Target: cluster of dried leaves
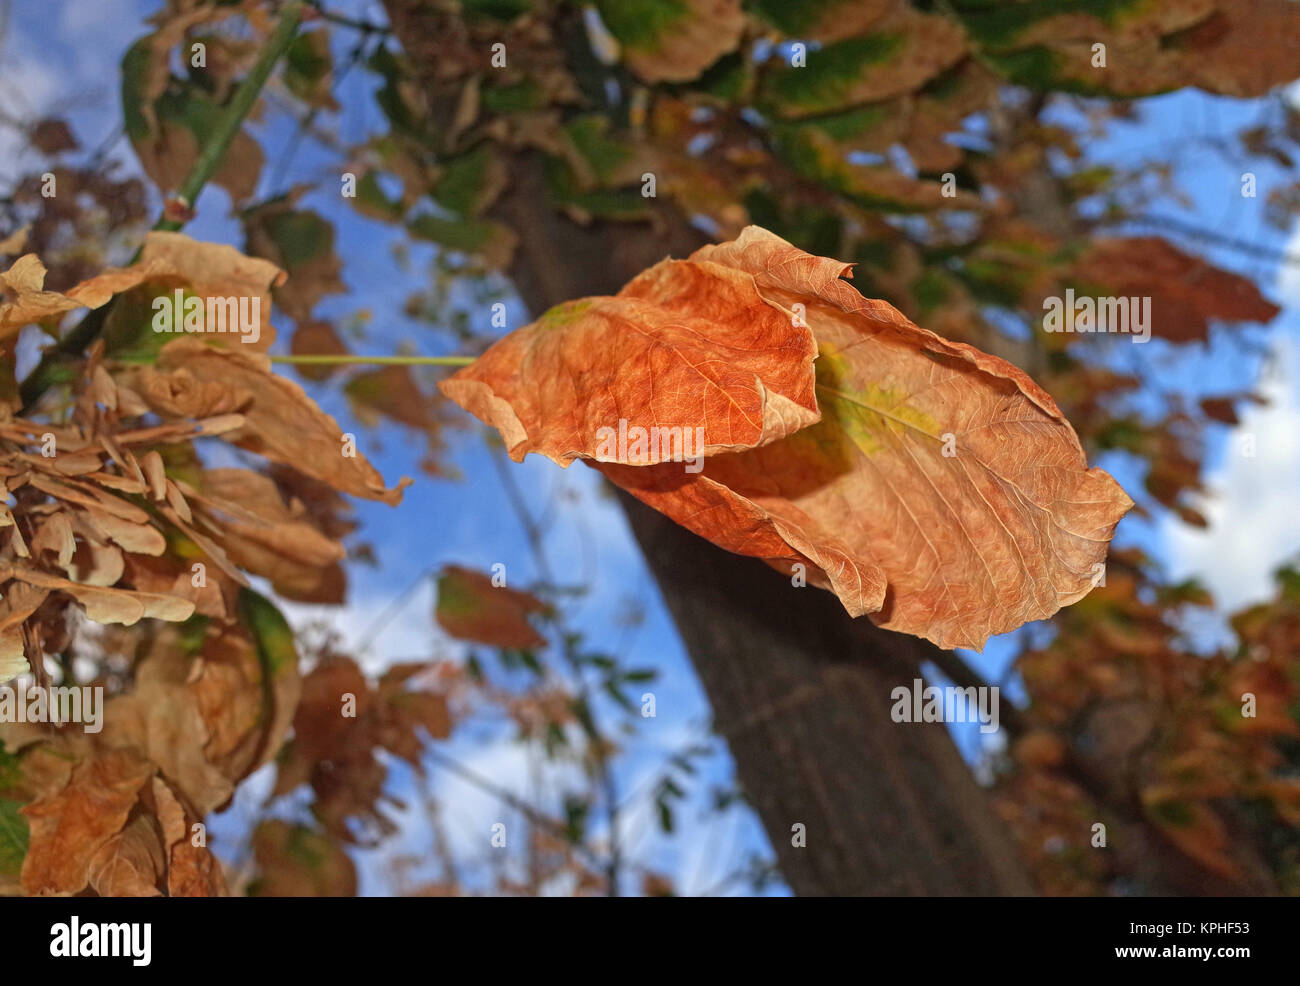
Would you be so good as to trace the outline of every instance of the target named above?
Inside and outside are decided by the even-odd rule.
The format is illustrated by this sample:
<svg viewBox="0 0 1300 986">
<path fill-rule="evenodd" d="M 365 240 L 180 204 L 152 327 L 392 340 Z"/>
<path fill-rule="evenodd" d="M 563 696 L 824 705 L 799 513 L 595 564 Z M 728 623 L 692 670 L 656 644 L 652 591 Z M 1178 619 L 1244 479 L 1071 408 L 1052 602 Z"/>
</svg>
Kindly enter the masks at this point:
<svg viewBox="0 0 1300 986">
<path fill-rule="evenodd" d="M 608 846 L 590 836 L 585 822 L 596 796 L 571 779 L 584 771 L 599 779 L 601 763 L 619 749 L 596 728 L 589 699 L 550 664 L 551 643 L 532 621 L 540 616 L 563 638 L 556 609 L 532 593 L 494 584 L 491 576 L 457 565 L 447 565 L 437 575 L 435 619 L 443 632 L 472 646 L 465 659 L 392 663 L 373 684 L 350 657 L 338 652 L 332 636 L 307 653 L 314 669 L 304 677 L 291 739 L 282 747 L 268 804 L 301 803 L 300 794 L 308 792 L 314 825 L 292 824 L 276 819 L 260 822 L 251 837 L 256 876 L 243 888 L 256 894 L 332 896 L 355 894 L 358 877 L 349 848 L 381 848 L 413 809 L 422 809 L 428 826 L 428 848 L 384 857 L 393 891 L 406 896 L 454 896 L 477 893 L 535 896 L 562 886 L 579 895 L 609 894 Z M 540 773 L 544 765 L 569 767 L 563 798 L 526 802 L 444 751 L 431 751 L 424 740 L 448 738 L 452 728 L 468 721 L 491 728 L 510 727 Z M 429 784 L 430 764 L 502 802 L 503 817 L 510 818 L 510 845 L 520 847 L 507 858 L 494 849 L 480 854 L 455 850 L 446 823 L 456 815 L 456 803 Z M 389 766 L 397 760 L 414 772 L 416 805 L 391 791 Z M 525 671 L 522 679 L 488 673 L 479 654 L 492 650 L 505 667 Z M 666 879 L 634 863 L 649 893 L 672 893 Z M 571 634 L 562 646 L 573 654 L 579 637 Z M 592 659 L 613 668 L 618 662 L 602 656 Z M 341 720 L 340 701 L 348 708 Z"/>
<path fill-rule="evenodd" d="M 0 755 L 5 761 L 0 801 L 10 822 L 18 805 L 31 833 L 20 871 L 0 873 L 6 887 L 30 894 L 203 894 L 224 892 L 223 874 L 196 825 L 230 800 L 239 781 L 277 755 L 293 721 L 302 687 L 292 633 L 274 606 L 247 586 L 249 575 L 263 576 L 286 598 L 339 603 L 344 591 L 342 536 L 351 530 L 340 493 L 396 504 L 401 489 L 386 489 L 376 470 L 344 441 L 341 429 L 299 387 L 272 372 L 267 358 L 217 336 L 151 339 L 148 299 L 180 288 L 199 297 L 265 295 L 285 277 L 274 265 L 176 234 L 153 233 L 133 266 L 107 271 L 63 292 L 43 290 L 44 269 L 34 254 L 22 255 L 0 277 L 7 294 L 0 310 L 0 340 L 31 324 L 53 329 L 71 309 L 114 304 L 104 334 L 116 353 L 154 349 L 150 361 L 114 359 L 99 342 L 65 404 L 51 408 L 58 423 L 17 415 L 11 402 L 0 406 L 0 475 L 7 498 L 0 508 L 0 659 L 6 680 L 30 668 L 46 684 L 45 656 L 55 656 L 69 685 L 81 656 L 97 657 L 94 684 L 108 692 L 101 733 L 26 723 L 0 724 Z M 387 678 L 380 693 L 391 705 L 377 741 L 393 742 L 414 716 L 428 727 L 431 713 L 394 692 Z M 208 467 L 207 443 L 221 443 L 249 467 Z"/>
<path fill-rule="evenodd" d="M 1147 576 L 1147 561 L 1136 551 L 1125 551 L 1112 559 L 1106 585 L 1060 617 L 1061 634 L 1049 645 L 1022 654 L 1018 666 L 1032 700 L 1021 735 L 1011 750 L 1015 767 L 1001 782 L 998 807 L 1021 841 L 1045 892 L 1060 894 L 1104 894 L 1115 879 L 1143 871 L 1142 848 L 1167 843 L 1194 865 L 1184 893 L 1268 893 L 1274 873 L 1282 893 L 1300 893 L 1300 843 L 1266 836 L 1267 829 L 1294 832 L 1300 825 L 1300 783 L 1294 774 L 1293 751 L 1300 729 L 1294 713 L 1300 692 L 1294 661 L 1300 625 L 1300 577 L 1293 568 L 1279 571 L 1277 597 L 1234 615 L 1235 648 L 1206 655 L 1193 649 L 1178 626 L 1181 610 L 1212 607 L 1211 596 L 1193 584 L 1160 587 Z M 1107 843 L 1116 853 L 1089 851 L 1098 820 L 1109 826 Z"/>
</svg>

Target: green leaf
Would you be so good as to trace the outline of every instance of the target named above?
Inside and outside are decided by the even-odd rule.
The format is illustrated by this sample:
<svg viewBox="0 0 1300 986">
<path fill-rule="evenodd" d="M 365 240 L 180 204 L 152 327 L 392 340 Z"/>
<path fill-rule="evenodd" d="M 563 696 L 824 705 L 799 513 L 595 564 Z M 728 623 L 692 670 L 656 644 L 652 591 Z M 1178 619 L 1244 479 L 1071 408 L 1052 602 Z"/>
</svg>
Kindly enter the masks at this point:
<svg viewBox="0 0 1300 986">
<path fill-rule="evenodd" d="M 3 741 L 0 741 L 0 791 L 4 791 L 16 786 L 21 779 L 21 770 L 19 757 L 15 754 L 6 751 Z"/>
<path fill-rule="evenodd" d="M 383 221 L 392 221 L 400 218 L 403 212 L 401 201 L 388 198 L 379 182 L 377 174 L 369 170 L 358 179 L 356 187 L 356 196 L 352 201 L 355 208 L 364 215 Z"/>
<path fill-rule="evenodd" d="M 850 39 L 827 46 L 811 54 L 803 67 L 787 67 L 770 77 L 766 94 L 787 107 L 809 112 L 831 110 L 853 101 L 853 92 L 867 68 L 885 63 L 903 47 L 904 35 L 878 33 L 864 37 Z"/>
<path fill-rule="evenodd" d="M 200 148 L 205 146 L 212 137 L 221 114 L 221 107 L 206 93 L 190 82 L 173 84 L 155 103 L 159 120 L 165 124 L 179 125 L 190 131 Z"/>
<path fill-rule="evenodd" d="M 125 131 L 128 138 L 134 142 L 147 138 L 151 131 L 144 113 L 144 80 L 151 62 L 150 35 L 139 39 L 128 49 L 121 62 L 122 83 L 121 88 L 121 99 Z"/>
<path fill-rule="evenodd" d="M 511 21 L 531 10 L 531 0 L 461 0 L 460 6 L 468 20 L 492 19 L 505 22 Z"/>
<path fill-rule="evenodd" d="M 823 134 L 811 129 L 791 126 L 778 126 L 773 129 L 776 154 L 801 175 L 865 208 L 890 213 L 916 213 L 938 208 L 943 204 L 938 185 L 914 181 L 888 167 L 865 166 L 851 163 L 839 145 Z"/>
<path fill-rule="evenodd" d="M 428 146 L 434 144 L 434 139 L 421 124 L 417 115 L 406 102 L 402 94 L 401 85 L 406 76 L 395 54 L 386 47 L 378 47 L 368 60 L 368 67 L 384 79 L 384 84 L 376 93 L 376 100 L 395 131 L 421 144 Z"/>
<path fill-rule="evenodd" d="M 631 712 L 636 710 L 636 706 L 615 681 L 611 680 L 604 681 L 603 691 L 625 710 Z"/>
<path fill-rule="evenodd" d="M 706 70 L 692 88 L 728 103 L 739 103 L 748 99 L 755 76 L 753 61 L 739 53 L 733 53 L 722 58 Z"/>
<path fill-rule="evenodd" d="M 16 877 L 21 869 L 29 844 L 29 827 L 25 817 L 20 814 L 21 803 L 10 799 L 0 799 L 0 873 Z"/>
<path fill-rule="evenodd" d="M 859 107 L 840 112 L 802 120 L 797 126 L 801 128 L 814 128 L 821 131 L 837 142 L 845 143 L 860 139 L 878 126 L 894 118 L 894 112 L 883 106 L 876 105 Z"/>
<path fill-rule="evenodd" d="M 250 588 L 241 588 L 239 596 L 239 607 L 242 620 L 253 636 L 261 663 L 269 672 L 268 678 L 275 678 L 297 671 L 298 657 L 293 632 L 283 614 L 270 600 Z"/>
<path fill-rule="evenodd" d="M 636 49 L 651 50 L 656 49 L 664 35 L 679 28 L 682 21 L 692 15 L 687 0 L 596 0 L 595 5 L 606 28 L 624 47 Z"/>
<path fill-rule="evenodd" d="M 543 108 L 547 103 L 546 95 L 543 89 L 532 80 L 525 80 L 515 84 L 497 87 L 489 86 L 482 89 L 480 96 L 483 105 L 487 110 L 500 114 L 531 111 Z"/>
<path fill-rule="evenodd" d="M 609 137 L 609 119 L 596 113 L 576 117 L 565 125 L 566 132 L 583 158 L 590 165 L 593 175 L 602 182 L 610 181 L 617 169 L 631 157 L 631 151 L 625 142 Z"/>
<path fill-rule="evenodd" d="M 546 175 L 548 196 L 554 205 L 579 209 L 598 217 L 620 220 L 636 220 L 646 218 L 649 214 L 649 206 L 637 188 L 603 188 L 583 189 L 569 164 L 558 158 L 549 158 L 546 163 Z"/>
<path fill-rule="evenodd" d="M 565 834 L 571 843 L 580 844 L 585 837 L 588 817 L 590 812 L 590 803 L 584 799 L 568 793 L 565 797 Z"/>
<path fill-rule="evenodd" d="M 1193 810 L 1186 802 L 1169 800 L 1159 802 L 1150 806 L 1148 810 L 1151 815 L 1163 823 L 1176 827 L 1187 827 L 1193 824 L 1195 817 Z"/>
<path fill-rule="evenodd" d="M 173 290 L 163 290 L 157 285 L 143 284 L 118 295 L 106 317 L 102 334 L 107 354 L 127 362 L 154 363 L 162 346 L 176 338 L 174 334 L 153 332 L 152 327 L 154 313 L 153 302 L 156 297 L 162 297 L 170 301 L 173 296 Z M 193 291 L 183 290 L 182 299 L 194 297 Z"/>
<path fill-rule="evenodd" d="M 840 8 L 854 4 L 858 0 L 799 0 L 795 2 L 788 0 L 751 0 L 749 6 L 756 15 L 776 27 L 788 37 L 796 38 L 808 36 L 819 24 L 823 24 L 834 18 Z"/>
<path fill-rule="evenodd" d="M 1090 14 L 1109 26 L 1113 25 L 1124 12 L 1147 6 L 1147 0 L 1019 0 L 1013 3 L 997 2 L 990 3 L 986 0 L 954 0 L 952 7 L 973 37 L 985 48 L 1004 48 L 1013 46 L 1020 35 L 1035 24 L 1050 17 L 1072 14 Z"/>
<path fill-rule="evenodd" d="M 415 217 L 406 224 L 408 232 L 417 238 L 432 242 L 448 249 L 491 257 L 513 248 L 514 234 L 509 228 L 498 222 L 479 219 L 448 219 L 427 213 Z"/>
<path fill-rule="evenodd" d="M 334 228 L 314 211 L 297 210 L 278 213 L 268 216 L 264 223 L 264 227 L 279 249 L 281 259 L 289 272 L 321 256 L 329 255 L 333 251 L 334 239 Z"/>
<path fill-rule="evenodd" d="M 660 799 L 657 803 L 658 815 L 660 828 L 666 834 L 672 834 L 674 829 L 674 819 L 672 807 L 666 800 Z"/>
<path fill-rule="evenodd" d="M 464 216 L 478 216 L 489 206 L 505 184 L 503 166 L 487 144 L 481 144 L 473 150 L 443 162 L 443 172 L 433 189 L 432 196 L 440 205 Z"/>
<path fill-rule="evenodd" d="M 330 91 L 332 64 L 328 30 L 320 29 L 301 33 L 294 39 L 286 53 L 285 83 L 291 92 L 310 105 L 337 108 Z"/>
</svg>

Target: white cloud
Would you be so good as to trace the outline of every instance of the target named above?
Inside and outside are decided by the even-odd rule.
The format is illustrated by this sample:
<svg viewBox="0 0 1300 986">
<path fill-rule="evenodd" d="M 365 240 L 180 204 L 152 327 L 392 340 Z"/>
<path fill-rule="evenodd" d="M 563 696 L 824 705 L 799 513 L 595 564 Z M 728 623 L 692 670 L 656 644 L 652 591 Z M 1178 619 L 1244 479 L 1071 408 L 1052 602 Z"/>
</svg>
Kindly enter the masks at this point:
<svg viewBox="0 0 1300 986">
<path fill-rule="evenodd" d="M 1195 575 L 1213 592 L 1220 607 L 1228 612 L 1273 595 L 1272 570 L 1300 551 L 1300 348 L 1293 318 L 1284 316 L 1258 391 L 1270 401 L 1265 407 L 1246 406 L 1239 425 L 1233 429 L 1221 464 L 1206 477 L 1212 496 L 1203 512 L 1211 523 L 1207 530 L 1193 529 L 1171 519 L 1164 528 L 1172 575 L 1179 578 Z M 1278 277 L 1277 292 L 1285 308 L 1300 309 L 1300 269 L 1284 265 Z M 1300 255 L 1300 226 L 1288 241 L 1287 252 Z"/>
</svg>

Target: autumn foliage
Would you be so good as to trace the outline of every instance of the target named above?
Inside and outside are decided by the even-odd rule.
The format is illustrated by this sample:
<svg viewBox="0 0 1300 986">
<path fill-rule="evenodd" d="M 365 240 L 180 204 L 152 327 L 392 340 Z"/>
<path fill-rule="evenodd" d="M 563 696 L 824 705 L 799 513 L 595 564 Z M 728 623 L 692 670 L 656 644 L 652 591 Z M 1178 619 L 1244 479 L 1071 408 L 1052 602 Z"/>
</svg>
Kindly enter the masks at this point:
<svg viewBox="0 0 1300 986">
<path fill-rule="evenodd" d="M 1096 338 L 1040 332 L 1043 299 L 1071 292 L 1151 298 L 1151 336 L 1176 357 L 1231 324 L 1268 321 L 1279 311 L 1249 278 L 1131 226 L 1163 165 L 1133 175 L 1088 161 L 1084 145 L 1151 95 L 1191 87 L 1244 101 L 1300 76 L 1300 7 L 1277 0 L 1055 4 L 913 4 L 891 0 L 595 2 L 596 19 L 559 0 L 385 1 L 386 26 L 295 3 L 167 4 L 122 59 L 122 131 L 147 182 L 73 159 L 77 140 L 62 120 L 32 120 L 28 137 L 61 185 L 51 198 L 26 174 L 5 203 L 0 286 L 0 678 L 104 688 L 103 731 L 0 721 L 0 892 L 33 895 L 353 895 L 359 887 L 352 849 L 382 845 L 411 806 L 392 792 L 393 765 L 410 771 L 436 819 L 425 771 L 444 740 L 485 708 L 501 713 L 519 741 L 574 765 L 587 787 L 558 813 L 530 805 L 528 876 L 493 874 L 487 891 L 534 894 L 561 876 L 574 893 L 619 893 L 618 848 L 591 838 L 586 815 L 610 798 L 610 770 L 635 722 L 625 688 L 653 676 L 586 648 L 553 578 L 514 588 L 469 565 L 437 568 L 435 622 L 469 657 L 395 662 L 372 674 L 334 638 L 296 634 L 277 602 L 345 603 L 350 564 L 367 560 L 350 499 L 400 506 L 410 479 L 385 480 L 355 436 L 289 374 L 346 397 L 352 415 L 417 444 L 427 481 L 447 479 L 446 429 L 478 418 L 517 462 L 532 452 L 566 468 L 577 460 L 699 537 L 833 593 L 851 617 L 951 650 L 1013 632 L 1026 700 L 1005 723 L 1011 739 L 992 786 L 993 807 L 1039 891 L 1103 895 L 1124 882 L 1179 892 L 1300 893 L 1300 785 L 1296 785 L 1300 575 L 1282 568 L 1275 598 L 1232 617 L 1233 646 L 1192 647 L 1181 621 L 1214 602 L 1198 585 L 1172 584 L 1139 549 L 1110 547 L 1122 517 L 1172 515 L 1200 527 L 1205 437 L 1259 397 L 1249 389 L 1141 403 L 1159 371 L 1120 365 Z M 324 299 L 347 294 L 341 246 L 305 180 L 267 194 L 266 155 L 249 120 L 267 109 L 256 67 L 264 57 L 304 133 L 340 112 L 340 78 L 355 66 L 366 72 L 386 129 L 352 146 L 325 139 L 357 214 L 440 251 L 430 289 L 407 300 L 406 315 L 456 327 L 440 335 L 465 356 L 456 372 L 348 366 L 361 331 L 319 312 Z M 264 317 L 259 339 L 150 332 L 156 298 L 256 298 Z M 666 248 L 600 288 L 547 296 L 566 251 L 548 223 L 611 234 L 613 271 L 647 239 Z M 198 203 L 176 198 L 215 145 L 222 154 L 206 178 L 223 189 L 244 234 L 242 250 L 178 233 Z M 496 285 L 495 274 L 514 276 L 536 320 L 506 333 L 455 308 L 451 285 Z M 271 778 L 238 867 L 212 853 L 202 832 L 263 767 Z M 1279 127 L 1241 136 L 1246 152 L 1275 157 L 1300 146 L 1300 116 L 1289 106 Z M 411 893 L 469 893 L 443 844 L 442 879 L 402 888 Z M 629 423 L 673 436 L 630 448 L 608 440 Z M 201 40 L 208 60 L 178 76 L 173 56 Z M 1089 825 L 1112 825 L 1116 852 L 1090 852 Z M 1094 462 L 1105 455 L 1141 477 L 1127 490 Z M 276 367 L 270 354 L 338 357 L 338 364 Z M 673 780 L 656 797 L 665 832 L 680 791 Z M 38 339 L 39 364 L 20 367 L 20 339 Z M 643 866 L 643 892 L 675 889 Z M 627 718 L 601 721 L 594 691 Z M 356 46 L 347 67 L 335 64 L 339 37 Z M 270 809 L 299 797 L 297 821 Z"/>
</svg>

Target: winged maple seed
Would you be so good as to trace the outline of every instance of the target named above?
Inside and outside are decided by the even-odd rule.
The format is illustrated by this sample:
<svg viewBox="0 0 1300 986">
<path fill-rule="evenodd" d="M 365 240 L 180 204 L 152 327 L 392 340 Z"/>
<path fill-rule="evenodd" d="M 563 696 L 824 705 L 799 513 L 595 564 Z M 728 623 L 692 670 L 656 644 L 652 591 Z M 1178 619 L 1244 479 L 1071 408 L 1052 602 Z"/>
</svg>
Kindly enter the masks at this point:
<svg viewBox="0 0 1300 986">
<path fill-rule="evenodd" d="M 750 226 L 733 242 L 701 248 L 684 261 L 666 260 L 637 277 L 615 297 L 582 299 L 553 310 L 492 346 L 482 357 L 441 384 L 442 392 L 500 431 L 513 458 L 536 451 L 563 465 L 582 458 L 628 492 L 724 549 L 758 557 L 787 572 L 804 565 L 809 581 L 835 592 L 850 614 L 948 646 L 982 647 L 988 637 L 1047 616 L 1087 594 L 1097 580 L 1113 530 L 1132 502 L 1108 473 L 1088 466 L 1076 435 L 1050 397 L 1019 369 L 997 358 L 918 327 L 887 303 L 864 298 L 846 282 L 852 265 L 806 254 L 768 231 Z M 702 427 L 703 472 L 682 468 L 666 436 Z M 607 439 L 614 428 L 643 436 L 640 445 L 614 446 Z"/>
</svg>

